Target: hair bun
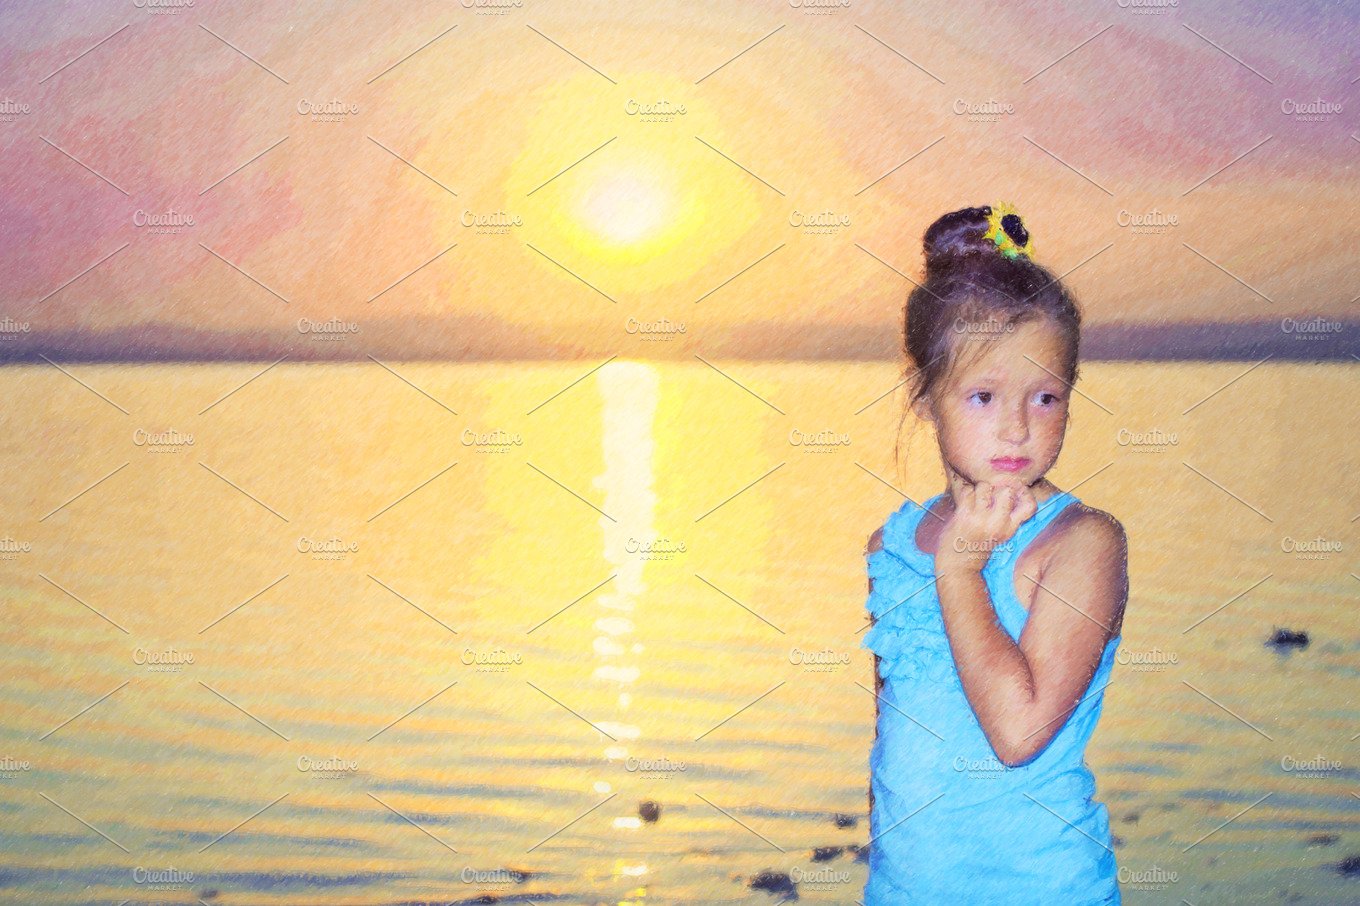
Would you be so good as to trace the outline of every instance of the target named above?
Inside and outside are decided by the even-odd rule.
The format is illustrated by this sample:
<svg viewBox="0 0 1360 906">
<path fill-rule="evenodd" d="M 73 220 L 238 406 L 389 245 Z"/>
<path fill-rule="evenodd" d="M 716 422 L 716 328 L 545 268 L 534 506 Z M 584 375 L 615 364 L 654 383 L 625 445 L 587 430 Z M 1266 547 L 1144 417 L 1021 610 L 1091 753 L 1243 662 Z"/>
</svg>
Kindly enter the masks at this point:
<svg viewBox="0 0 1360 906">
<path fill-rule="evenodd" d="M 1005 203 L 994 205 L 966 208 L 943 215 L 932 224 L 925 234 L 924 247 L 927 274 L 950 266 L 958 260 L 973 255 L 1001 255 L 1007 258 L 1030 257 L 1033 249 L 1032 238 L 1021 217 L 1012 205 Z"/>
</svg>

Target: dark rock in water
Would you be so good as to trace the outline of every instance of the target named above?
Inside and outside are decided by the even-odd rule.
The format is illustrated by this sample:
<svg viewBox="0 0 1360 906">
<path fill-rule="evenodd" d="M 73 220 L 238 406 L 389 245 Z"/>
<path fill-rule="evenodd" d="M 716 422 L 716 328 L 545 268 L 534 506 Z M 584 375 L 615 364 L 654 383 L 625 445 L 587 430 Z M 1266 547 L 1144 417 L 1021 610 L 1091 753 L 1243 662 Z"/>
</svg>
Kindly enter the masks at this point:
<svg viewBox="0 0 1360 906">
<path fill-rule="evenodd" d="M 752 889 L 780 895 L 782 901 L 799 899 L 796 886 L 787 873 L 764 870 L 755 875 L 748 884 Z"/>
<path fill-rule="evenodd" d="M 1311 836 L 1306 839 L 1307 846 L 1329 846 L 1338 842 L 1340 838 L 1339 834 L 1331 833 L 1319 833 Z"/>
<path fill-rule="evenodd" d="M 812 858 L 812 862 L 823 862 L 830 861 L 842 855 L 845 851 L 844 846 L 827 846 L 813 849 Z"/>
<path fill-rule="evenodd" d="M 858 819 L 854 816 L 841 813 L 837 813 L 833 819 L 835 826 L 840 829 L 848 829 L 857 827 Z"/>
<path fill-rule="evenodd" d="M 1121 837 L 1117 835 L 1112 834 L 1111 838 L 1113 847 L 1121 847 L 1125 845 L 1126 841 Z"/>
<path fill-rule="evenodd" d="M 1273 635 L 1265 644 L 1281 650 L 1297 649 L 1301 650 L 1306 648 L 1310 641 L 1308 633 L 1302 630 L 1293 630 L 1285 628 L 1276 628 Z"/>
<path fill-rule="evenodd" d="M 1360 855 L 1352 855 L 1347 857 L 1335 865 L 1336 870 L 1344 877 L 1355 878 L 1360 878 Z"/>
<path fill-rule="evenodd" d="M 857 845 L 852 845 L 848 848 L 855 853 L 855 857 L 854 861 L 857 863 L 867 863 L 869 859 L 870 849 L 871 844 L 867 844 L 862 847 Z"/>
<path fill-rule="evenodd" d="M 658 820 L 660 811 L 660 806 L 657 802 L 650 800 L 646 800 L 639 803 L 638 812 L 643 821 L 650 823 L 654 823 Z"/>
<path fill-rule="evenodd" d="M 1123 817 L 1123 821 L 1127 823 L 1137 823 L 1141 816 L 1141 812 L 1131 812 Z"/>
</svg>

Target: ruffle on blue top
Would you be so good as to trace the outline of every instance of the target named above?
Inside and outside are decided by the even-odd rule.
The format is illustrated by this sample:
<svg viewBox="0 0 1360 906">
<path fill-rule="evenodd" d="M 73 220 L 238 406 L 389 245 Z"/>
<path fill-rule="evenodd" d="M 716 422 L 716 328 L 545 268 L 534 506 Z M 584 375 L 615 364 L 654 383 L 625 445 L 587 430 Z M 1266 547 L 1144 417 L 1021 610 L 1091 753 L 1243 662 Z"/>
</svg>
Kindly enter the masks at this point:
<svg viewBox="0 0 1360 906">
<path fill-rule="evenodd" d="M 930 515 L 928 509 L 945 494 L 940 494 L 920 505 L 908 500 L 883 525 L 881 549 L 869 553 L 867 560 L 868 575 L 874 581 L 865 606 L 876 620 L 859 645 L 879 655 L 879 674 L 886 679 L 919 680 L 959 683 L 938 600 L 934 592 L 935 570 L 934 557 L 919 550 L 914 539 L 919 522 Z M 989 586 L 1005 596 L 1010 592 L 1015 551 L 1029 541 L 1072 496 L 1065 491 L 1046 499 L 1010 540 L 995 546 L 982 572 Z M 1016 617 L 1008 608 L 997 607 L 1002 624 L 1013 623 Z"/>
<path fill-rule="evenodd" d="M 882 548 L 867 555 L 868 576 L 874 581 L 865 606 L 876 620 L 859 645 L 872 650 L 880 657 L 879 673 L 886 679 L 916 680 L 926 678 L 940 683 L 955 675 L 952 665 L 952 656 L 936 596 L 930 592 L 935 580 L 933 558 L 920 551 L 906 531 L 914 534 L 919 518 L 906 510 L 920 506 L 909 501 L 883 525 Z"/>
</svg>

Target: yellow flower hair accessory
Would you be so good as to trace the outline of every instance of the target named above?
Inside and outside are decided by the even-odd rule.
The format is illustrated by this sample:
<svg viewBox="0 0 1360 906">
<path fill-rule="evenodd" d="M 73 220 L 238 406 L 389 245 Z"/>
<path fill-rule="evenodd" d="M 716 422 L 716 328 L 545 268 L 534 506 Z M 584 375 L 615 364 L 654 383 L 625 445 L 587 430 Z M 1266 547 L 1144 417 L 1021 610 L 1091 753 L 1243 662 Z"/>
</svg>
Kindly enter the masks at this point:
<svg viewBox="0 0 1360 906">
<path fill-rule="evenodd" d="M 1013 259 L 1022 254 L 1032 259 L 1033 253 L 1033 241 L 1014 206 L 1005 201 L 991 206 L 985 238 L 990 239 L 1004 256 Z M 1023 245 L 1016 240 L 1023 237 Z"/>
</svg>

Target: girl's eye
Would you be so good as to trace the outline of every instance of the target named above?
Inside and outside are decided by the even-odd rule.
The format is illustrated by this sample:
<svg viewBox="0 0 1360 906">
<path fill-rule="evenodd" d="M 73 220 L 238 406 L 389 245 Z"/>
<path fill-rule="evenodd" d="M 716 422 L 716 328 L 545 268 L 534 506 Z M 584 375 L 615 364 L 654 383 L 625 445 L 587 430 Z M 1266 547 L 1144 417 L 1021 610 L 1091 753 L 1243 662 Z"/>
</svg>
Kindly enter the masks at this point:
<svg viewBox="0 0 1360 906">
<path fill-rule="evenodd" d="M 968 399 L 978 399 L 983 405 L 990 401 L 992 395 L 990 391 L 975 391 Z"/>
<path fill-rule="evenodd" d="M 1048 407 L 1053 405 L 1060 399 L 1057 395 L 1050 392 L 1041 392 L 1038 396 L 1041 405 Z"/>
</svg>

